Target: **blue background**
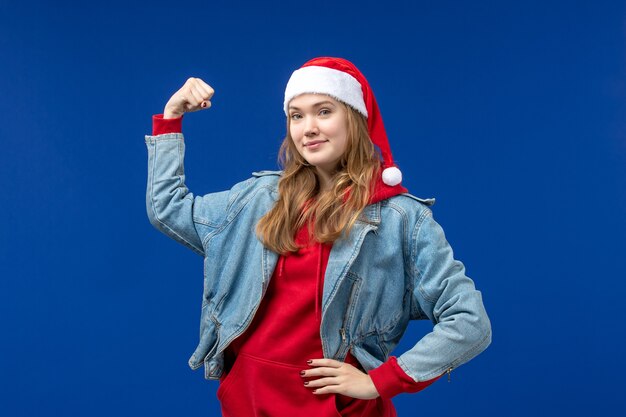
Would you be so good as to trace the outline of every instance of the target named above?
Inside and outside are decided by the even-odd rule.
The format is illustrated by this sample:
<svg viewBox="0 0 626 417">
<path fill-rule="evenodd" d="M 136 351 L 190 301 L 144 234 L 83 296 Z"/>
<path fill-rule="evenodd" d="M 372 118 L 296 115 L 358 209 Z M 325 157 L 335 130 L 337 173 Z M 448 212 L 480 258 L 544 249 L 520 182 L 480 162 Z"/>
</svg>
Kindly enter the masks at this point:
<svg viewBox="0 0 626 417">
<path fill-rule="evenodd" d="M 352 60 L 367 76 L 379 101 L 396 160 L 413 195 L 438 198 L 433 213 L 482 294 L 493 325 L 493 343 L 484 353 L 421 393 L 394 398 L 400 415 L 479 416 L 625 415 L 624 305 L 626 237 L 626 5 L 621 1 L 332 2 L 120 2 L 97 3 L 60 1 L 0 5 L 0 378 L 0 416 L 124 416 L 219 415 L 215 383 L 188 368 L 187 361 L 197 343 L 202 289 L 202 259 L 154 230 L 145 214 L 146 153 L 144 135 L 151 131 L 151 114 L 160 113 L 169 97 L 191 76 L 203 78 L 216 89 L 212 109 L 185 116 L 188 185 L 196 195 L 224 189 L 259 169 L 274 169 L 277 148 L 286 130 L 281 99 L 290 73 L 315 55 L 341 56 Z M 395 353 L 399 355 L 429 330 L 429 323 L 414 324 Z"/>
</svg>

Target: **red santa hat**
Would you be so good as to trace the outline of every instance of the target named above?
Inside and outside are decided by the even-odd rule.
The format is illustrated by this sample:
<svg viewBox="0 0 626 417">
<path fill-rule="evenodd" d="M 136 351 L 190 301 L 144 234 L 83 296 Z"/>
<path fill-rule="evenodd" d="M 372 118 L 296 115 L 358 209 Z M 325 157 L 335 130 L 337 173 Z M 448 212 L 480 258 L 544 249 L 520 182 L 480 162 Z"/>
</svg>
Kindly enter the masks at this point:
<svg viewBox="0 0 626 417">
<path fill-rule="evenodd" d="M 284 111 L 288 116 L 288 104 L 295 97 L 301 94 L 308 93 L 326 94 L 351 106 L 367 118 L 368 130 L 371 140 L 380 150 L 383 160 L 382 182 L 391 187 L 401 184 L 402 178 L 401 171 L 395 166 L 381 115 L 376 100 L 367 80 L 354 64 L 342 58 L 326 57 L 319 57 L 306 62 L 302 67 L 293 72 L 286 86 L 284 102 Z"/>
</svg>

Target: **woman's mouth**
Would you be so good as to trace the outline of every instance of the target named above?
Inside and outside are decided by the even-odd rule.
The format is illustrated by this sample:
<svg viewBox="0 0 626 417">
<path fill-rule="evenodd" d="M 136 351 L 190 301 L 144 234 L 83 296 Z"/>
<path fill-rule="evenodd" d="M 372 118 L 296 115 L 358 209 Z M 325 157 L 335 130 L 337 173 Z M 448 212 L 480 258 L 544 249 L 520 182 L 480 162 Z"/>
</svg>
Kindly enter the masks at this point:
<svg viewBox="0 0 626 417">
<path fill-rule="evenodd" d="M 319 147 L 324 143 L 328 141 L 324 140 L 312 140 L 314 141 L 310 141 L 304 144 L 304 148 L 305 147 L 309 149 L 315 149 Z"/>
</svg>

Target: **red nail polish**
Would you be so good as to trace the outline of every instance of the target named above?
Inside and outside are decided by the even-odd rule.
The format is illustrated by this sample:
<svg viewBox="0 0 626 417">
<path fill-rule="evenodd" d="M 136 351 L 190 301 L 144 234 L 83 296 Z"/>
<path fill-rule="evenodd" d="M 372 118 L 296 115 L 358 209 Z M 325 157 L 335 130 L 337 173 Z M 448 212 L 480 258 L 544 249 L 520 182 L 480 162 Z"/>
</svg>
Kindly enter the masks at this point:
<svg viewBox="0 0 626 417">
<path fill-rule="evenodd" d="M 305 371 L 300 371 L 300 375 L 302 375 L 302 377 L 305 373 Z"/>
</svg>

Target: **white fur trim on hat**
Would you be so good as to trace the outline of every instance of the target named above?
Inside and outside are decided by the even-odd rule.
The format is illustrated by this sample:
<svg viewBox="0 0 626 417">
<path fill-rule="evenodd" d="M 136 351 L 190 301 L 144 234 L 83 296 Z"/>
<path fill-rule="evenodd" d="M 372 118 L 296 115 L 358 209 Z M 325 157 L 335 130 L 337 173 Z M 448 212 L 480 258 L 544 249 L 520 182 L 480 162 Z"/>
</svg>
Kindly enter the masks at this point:
<svg viewBox="0 0 626 417">
<path fill-rule="evenodd" d="M 384 183 L 390 186 L 394 186 L 401 183 L 402 179 L 402 174 L 400 170 L 396 167 L 390 167 L 384 169 L 382 173 L 382 179 Z"/>
<path fill-rule="evenodd" d="M 301 94 L 307 93 L 326 94 L 335 98 L 353 107 L 367 118 L 368 114 L 365 104 L 361 85 L 357 79 L 345 72 L 330 68 L 319 66 L 307 66 L 294 71 L 289 80 L 285 90 L 284 109 L 285 114 L 288 115 L 288 104 L 295 97 Z"/>
</svg>

